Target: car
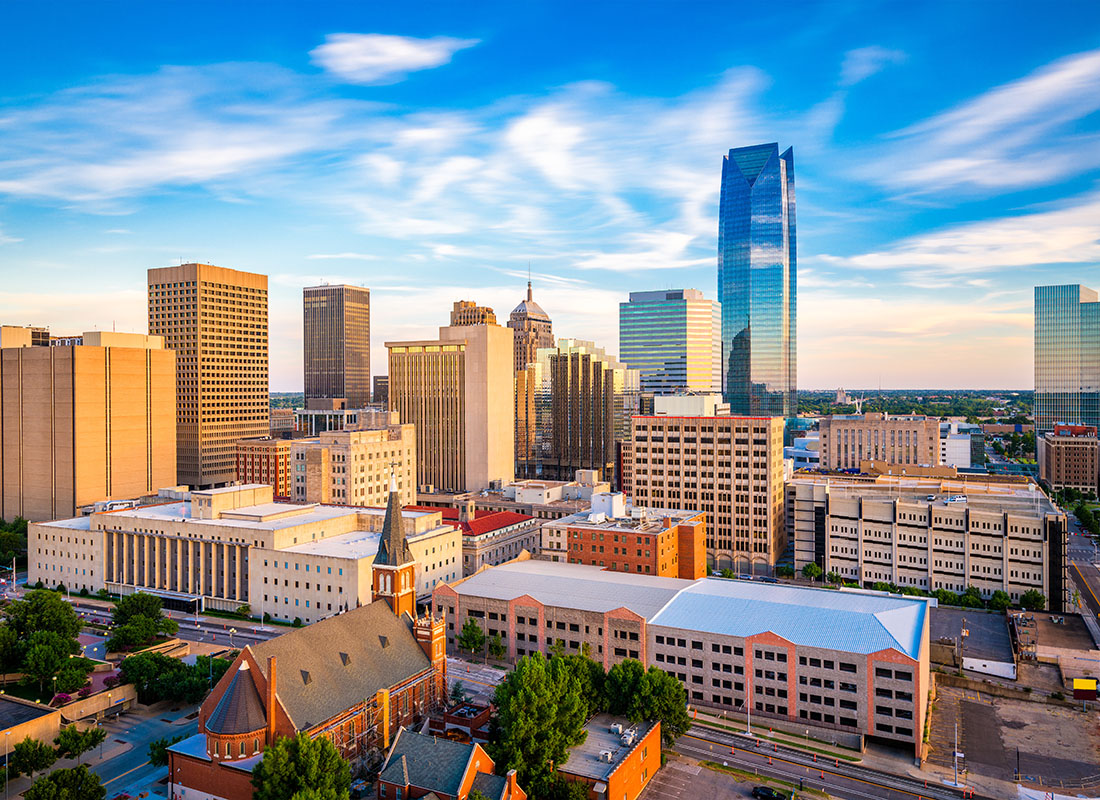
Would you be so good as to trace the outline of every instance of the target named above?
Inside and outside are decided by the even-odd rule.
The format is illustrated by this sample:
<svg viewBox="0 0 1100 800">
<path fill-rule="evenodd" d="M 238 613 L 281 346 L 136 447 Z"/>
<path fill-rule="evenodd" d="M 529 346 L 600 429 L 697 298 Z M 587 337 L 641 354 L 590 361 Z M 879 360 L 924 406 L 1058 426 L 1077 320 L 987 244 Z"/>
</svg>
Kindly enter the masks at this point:
<svg viewBox="0 0 1100 800">
<path fill-rule="evenodd" d="M 754 579 L 753 575 L 749 574 L 741 574 L 736 577 L 741 580 L 748 580 L 750 581 Z"/>
<path fill-rule="evenodd" d="M 778 579 L 771 577 L 761 577 L 756 579 L 760 582 L 771 584 L 775 584 L 779 583 Z"/>
<path fill-rule="evenodd" d="M 751 797 L 761 800 L 787 800 L 787 794 L 778 790 L 765 786 L 757 786 L 752 789 Z"/>
</svg>

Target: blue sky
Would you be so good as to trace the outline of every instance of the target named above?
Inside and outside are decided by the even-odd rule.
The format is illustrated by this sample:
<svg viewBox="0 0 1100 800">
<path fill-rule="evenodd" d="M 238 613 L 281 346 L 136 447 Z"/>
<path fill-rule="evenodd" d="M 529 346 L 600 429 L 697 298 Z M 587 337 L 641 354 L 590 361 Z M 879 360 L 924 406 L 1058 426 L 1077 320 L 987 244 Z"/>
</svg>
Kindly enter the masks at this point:
<svg viewBox="0 0 1100 800">
<path fill-rule="evenodd" d="M 452 301 L 464 297 L 493 306 L 502 318 L 522 298 L 529 261 L 537 298 L 554 319 L 556 335 L 589 338 L 617 350 L 617 304 L 632 290 L 691 287 L 715 296 L 718 191 L 722 156 L 731 147 L 772 141 L 795 146 L 799 259 L 799 386 L 804 387 L 1032 387 L 1031 300 L 1035 283 L 1100 283 L 1100 4 L 1088 2 L 1043 5 L 978 1 L 945 3 L 278 3 L 6 3 L 0 10 L 0 319 L 70 333 L 94 327 L 145 330 L 145 269 L 193 259 L 270 275 L 272 390 L 301 389 L 301 287 L 327 280 L 371 287 L 374 372 L 385 372 L 383 341 L 423 336 L 445 321 Z"/>
</svg>

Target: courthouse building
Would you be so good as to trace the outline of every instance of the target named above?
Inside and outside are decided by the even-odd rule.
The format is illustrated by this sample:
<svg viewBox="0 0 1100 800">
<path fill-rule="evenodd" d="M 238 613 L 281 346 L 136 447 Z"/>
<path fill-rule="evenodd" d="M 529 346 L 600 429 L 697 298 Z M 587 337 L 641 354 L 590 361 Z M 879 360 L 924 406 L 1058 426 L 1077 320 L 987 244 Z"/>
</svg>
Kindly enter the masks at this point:
<svg viewBox="0 0 1100 800">
<path fill-rule="evenodd" d="M 900 465 L 936 465 L 940 463 L 940 427 L 937 419 L 919 415 L 898 415 L 879 413 L 868 413 L 860 415 L 831 415 L 820 420 L 820 466 L 825 469 L 859 469 L 862 460 L 879 461 Z"/>
<path fill-rule="evenodd" d="M 309 623 L 371 601 L 372 564 L 378 553 L 385 509 L 274 502 L 271 485 L 246 485 L 191 492 L 167 493 L 159 504 L 31 525 L 28 532 L 29 581 L 118 594 L 148 591 L 192 605 L 232 611 L 247 603 L 254 614 Z M 416 564 L 416 594 L 427 595 L 435 585 L 462 577 L 461 534 L 435 511 L 404 511 L 409 547 Z"/>
<path fill-rule="evenodd" d="M 929 613 L 936 600 L 856 591 L 839 591 L 709 577 L 693 581 L 613 572 L 594 566 L 519 559 L 434 590 L 434 611 L 446 620 L 447 645 L 453 649 L 464 623 L 473 618 L 489 636 L 500 634 L 511 659 L 561 646 L 567 653 L 587 651 L 606 668 L 629 657 L 665 670 L 682 681 L 690 704 L 742 714 L 750 702 L 753 716 L 822 729 L 816 736 L 827 739 L 831 731 L 872 738 L 920 755 L 929 690 Z"/>
</svg>

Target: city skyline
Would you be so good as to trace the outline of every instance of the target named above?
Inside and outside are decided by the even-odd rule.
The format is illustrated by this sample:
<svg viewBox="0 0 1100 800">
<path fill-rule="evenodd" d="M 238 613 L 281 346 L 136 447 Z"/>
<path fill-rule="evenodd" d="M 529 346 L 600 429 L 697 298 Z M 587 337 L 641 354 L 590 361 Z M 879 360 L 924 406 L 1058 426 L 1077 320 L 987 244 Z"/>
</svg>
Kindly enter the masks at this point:
<svg viewBox="0 0 1100 800">
<path fill-rule="evenodd" d="M 271 276 L 271 390 L 302 390 L 301 288 L 323 282 L 368 286 L 377 299 L 371 359 L 380 373 L 386 357 L 380 342 L 430 337 L 457 298 L 505 310 L 522 300 L 529 260 L 537 297 L 562 336 L 596 341 L 618 355 L 617 308 L 632 292 L 694 285 L 714 300 L 720 161 L 728 149 L 777 140 L 799 152 L 799 385 L 1026 389 L 1032 386 L 1032 286 L 1095 282 L 1100 234 L 1096 108 L 1100 105 L 1100 9 L 1079 4 L 1073 29 L 1014 6 L 992 23 L 980 8 L 932 3 L 911 18 L 859 8 L 810 9 L 794 27 L 764 9 L 728 21 L 707 7 L 646 7 L 625 21 L 608 6 L 572 14 L 540 4 L 474 19 L 446 8 L 422 22 L 395 8 L 370 13 L 341 5 L 303 21 L 279 3 L 263 21 L 232 8 L 217 32 L 203 13 L 172 16 L 172 38 L 154 37 L 167 18 L 125 14 L 123 3 L 94 14 L 74 3 L 58 38 L 42 41 L 8 37 L 6 94 L 0 101 L 7 155 L 0 157 L 0 321 L 48 326 L 58 335 L 93 329 L 145 332 L 144 271 L 193 260 Z M 44 29 L 42 10 L 27 6 L 5 9 L 9 31 Z M 97 45 L 108 33 L 121 45 L 107 53 Z"/>
</svg>

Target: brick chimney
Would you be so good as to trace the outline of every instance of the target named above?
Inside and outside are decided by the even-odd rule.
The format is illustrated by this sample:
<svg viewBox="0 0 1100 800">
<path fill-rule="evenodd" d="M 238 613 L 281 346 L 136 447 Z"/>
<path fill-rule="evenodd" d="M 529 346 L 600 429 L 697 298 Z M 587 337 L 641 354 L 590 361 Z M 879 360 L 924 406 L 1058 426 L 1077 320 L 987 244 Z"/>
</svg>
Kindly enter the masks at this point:
<svg viewBox="0 0 1100 800">
<path fill-rule="evenodd" d="M 506 774 L 506 786 L 505 799 L 510 800 L 518 796 L 518 788 L 515 769 L 510 769 Z"/>
<path fill-rule="evenodd" d="M 268 672 L 267 695 L 266 711 L 267 715 L 267 746 L 273 745 L 275 741 L 276 715 L 276 689 L 277 685 L 276 662 L 276 656 L 270 656 L 268 659 Z"/>
</svg>

